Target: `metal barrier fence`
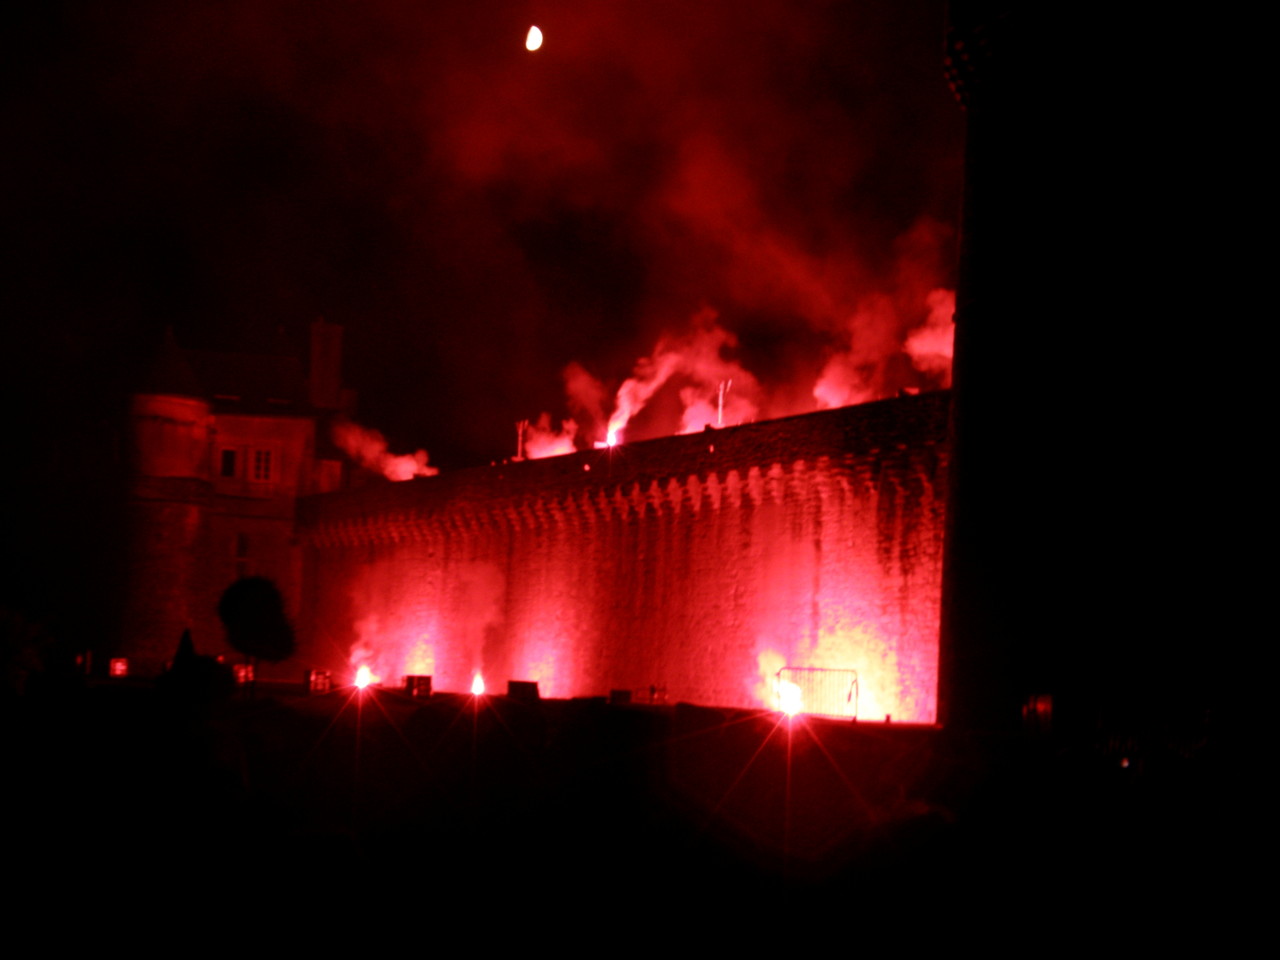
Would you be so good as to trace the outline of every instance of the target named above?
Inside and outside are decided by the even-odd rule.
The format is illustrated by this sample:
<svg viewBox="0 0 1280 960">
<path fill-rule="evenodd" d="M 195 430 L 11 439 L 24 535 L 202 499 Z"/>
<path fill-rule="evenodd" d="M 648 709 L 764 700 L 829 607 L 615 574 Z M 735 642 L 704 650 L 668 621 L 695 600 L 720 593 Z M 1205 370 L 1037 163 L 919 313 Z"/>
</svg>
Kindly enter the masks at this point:
<svg viewBox="0 0 1280 960">
<path fill-rule="evenodd" d="M 776 691 L 778 708 L 789 713 L 801 713 L 821 716 L 857 718 L 858 709 L 858 675 L 856 670 L 812 667 L 783 667 L 776 675 Z"/>
</svg>

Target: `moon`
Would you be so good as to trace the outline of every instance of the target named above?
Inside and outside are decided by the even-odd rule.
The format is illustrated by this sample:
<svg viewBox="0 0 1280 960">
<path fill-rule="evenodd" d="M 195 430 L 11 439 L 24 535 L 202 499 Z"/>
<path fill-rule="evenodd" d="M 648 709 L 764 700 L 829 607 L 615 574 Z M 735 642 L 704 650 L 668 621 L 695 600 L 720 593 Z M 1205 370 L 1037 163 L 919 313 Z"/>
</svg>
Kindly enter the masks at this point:
<svg viewBox="0 0 1280 960">
<path fill-rule="evenodd" d="M 529 28 L 526 39 L 525 45 L 527 50 L 532 51 L 536 51 L 541 47 L 543 40 L 542 31 L 535 25 Z"/>
</svg>

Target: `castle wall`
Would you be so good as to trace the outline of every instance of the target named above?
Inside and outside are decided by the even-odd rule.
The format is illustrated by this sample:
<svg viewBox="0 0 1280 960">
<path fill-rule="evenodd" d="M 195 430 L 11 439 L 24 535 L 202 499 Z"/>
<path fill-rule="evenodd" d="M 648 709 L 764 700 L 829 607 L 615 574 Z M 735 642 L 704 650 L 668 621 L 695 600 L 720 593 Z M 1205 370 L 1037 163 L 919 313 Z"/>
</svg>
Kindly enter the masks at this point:
<svg viewBox="0 0 1280 960">
<path fill-rule="evenodd" d="M 601 695 L 618 688 L 710 705 L 775 707 L 775 673 L 784 666 L 857 670 L 859 717 L 920 722 L 935 721 L 948 394 L 931 394 L 544 460 L 491 467 L 308 499 L 300 511 L 303 548 L 302 658 L 346 678 L 363 663 L 389 683 L 408 673 L 433 674 L 436 690 L 466 690 L 477 671 L 496 689 L 508 679 L 535 680 L 544 696 Z M 816 712 L 852 713 L 851 700 L 804 705 Z"/>
<path fill-rule="evenodd" d="M 300 559 L 294 536 L 297 495 L 311 486 L 314 470 L 314 421 L 308 417 L 212 413 L 208 402 L 183 396 L 138 394 L 132 406 L 133 472 L 129 501 L 130 539 L 124 558 L 128 574 L 119 653 L 128 657 L 131 671 L 144 677 L 159 674 L 173 655 L 183 631 L 190 628 L 198 652 L 238 660 L 241 656 L 228 646 L 216 608 L 223 592 L 241 576 L 264 576 L 280 588 L 289 613 L 296 617 L 301 594 Z M 279 665 L 259 664 L 259 675 L 296 678 L 300 671 L 289 662 Z M 230 472 L 223 467 L 223 451 L 234 451 Z M 256 472 L 254 457 L 264 457 Z"/>
<path fill-rule="evenodd" d="M 202 582 L 201 559 L 204 553 L 203 515 L 210 497 L 209 484 L 193 478 L 135 478 L 128 507 L 130 540 L 125 557 L 128 586 L 122 612 L 125 644 L 121 652 L 129 657 L 133 671 L 146 675 L 157 673 L 172 656 L 182 632 L 199 620 Z"/>
</svg>

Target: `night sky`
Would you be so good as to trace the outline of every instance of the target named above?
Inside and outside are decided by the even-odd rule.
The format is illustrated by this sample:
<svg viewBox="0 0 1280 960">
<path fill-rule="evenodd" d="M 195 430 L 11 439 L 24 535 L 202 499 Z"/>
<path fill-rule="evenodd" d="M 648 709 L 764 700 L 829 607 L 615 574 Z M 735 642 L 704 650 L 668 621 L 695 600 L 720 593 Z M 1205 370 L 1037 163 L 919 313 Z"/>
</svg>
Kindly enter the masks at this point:
<svg viewBox="0 0 1280 960">
<path fill-rule="evenodd" d="M 16 417 L 4 496 L 7 526 L 32 528 L 18 596 L 71 556 L 92 567 L 97 543 L 113 541 L 125 458 L 121 428 L 129 389 L 170 326 L 183 347 L 305 354 L 307 327 L 317 315 L 346 326 L 346 381 L 359 392 L 357 420 L 384 432 L 397 452 L 423 447 L 443 470 L 513 455 L 516 420 L 584 415 L 566 400 L 564 370 L 573 362 L 600 382 L 606 417 L 616 388 L 661 341 L 678 346 L 711 328 L 717 357 L 760 418 L 817 409 L 813 388 L 832 362 L 861 382 L 863 396 L 938 385 L 901 353 L 906 338 L 929 319 L 928 294 L 953 287 L 964 117 L 942 78 L 943 2 L 894 2 L 447 2 L 292 3 L 237 0 L 220 4 L 32 3 L 7 28 L 3 186 L 8 265 L 3 401 Z M 678 376 L 630 438 L 673 432 L 679 425 Z M 523 48 L 532 23 L 545 32 L 541 51 Z M 604 424 L 583 422 L 579 444 L 598 438 Z"/>
<path fill-rule="evenodd" d="M 927 291 L 953 285 L 963 117 L 942 76 L 943 3 L 385 2 L 368 3 L 42 4 L 11 34 L 7 202 L 18 267 L 9 303 L 39 352 L 75 380 L 98 379 L 103 360 L 142 357 L 171 325 L 183 347 L 302 352 L 308 323 L 318 315 L 347 327 L 347 379 L 361 394 L 357 417 L 401 446 L 425 446 L 443 467 L 510 455 L 516 419 L 567 415 L 562 370 L 577 361 L 612 393 L 662 335 L 681 337 L 707 308 L 739 342 L 725 351 L 761 382 L 760 417 L 813 409 L 813 385 L 833 353 L 863 350 L 859 362 L 888 363 L 909 329 L 925 321 Z M 547 39 L 536 54 L 524 50 L 525 30 L 536 21 Z M 887 308 L 889 329 L 863 333 L 858 324 Z"/>
</svg>

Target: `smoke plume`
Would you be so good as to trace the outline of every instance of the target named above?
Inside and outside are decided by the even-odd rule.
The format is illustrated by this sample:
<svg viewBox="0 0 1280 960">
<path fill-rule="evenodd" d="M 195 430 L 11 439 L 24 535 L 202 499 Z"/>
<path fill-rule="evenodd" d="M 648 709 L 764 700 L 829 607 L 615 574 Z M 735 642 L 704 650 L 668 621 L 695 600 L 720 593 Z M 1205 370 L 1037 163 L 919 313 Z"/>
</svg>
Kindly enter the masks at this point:
<svg viewBox="0 0 1280 960">
<path fill-rule="evenodd" d="M 651 355 L 638 361 L 631 377 L 618 388 L 613 412 L 609 420 L 606 442 L 610 445 L 621 441 L 624 430 L 661 388 L 674 378 L 680 381 L 679 395 L 682 413 L 678 429 L 680 433 L 690 433 L 711 425 L 735 425 L 754 418 L 757 412 L 758 384 L 754 376 L 726 354 L 737 346 L 737 337 L 719 324 L 717 312 L 705 307 L 692 318 L 691 330 L 681 335 L 664 335 L 657 343 Z M 723 388 L 723 417 L 720 411 Z"/>
<path fill-rule="evenodd" d="M 549 413 L 543 412 L 536 423 L 525 422 L 522 427 L 524 455 L 531 460 L 574 453 L 576 449 L 574 439 L 578 430 L 576 422 L 571 419 L 564 420 L 558 430 L 551 426 L 551 417 Z"/>
<path fill-rule="evenodd" d="M 603 436 L 606 423 L 605 405 L 607 392 L 603 384 L 577 362 L 570 362 L 562 372 L 568 408 L 576 423 L 581 426 L 587 437 Z"/>
<path fill-rule="evenodd" d="M 911 332 L 904 347 L 917 369 L 937 377 L 943 387 L 950 387 L 954 334 L 955 291 L 946 289 L 938 289 L 931 292 L 927 299 L 929 314 L 925 323 Z"/>
<path fill-rule="evenodd" d="M 934 389 L 949 386 L 951 355 L 950 340 L 955 291 L 939 284 L 947 275 L 952 227 L 924 216 L 892 242 L 892 264 L 881 279 L 866 281 L 861 294 L 853 297 L 856 307 L 836 329 L 836 348 L 827 359 L 812 394 L 822 408 L 838 407 L 891 396 L 904 389 Z"/>
<path fill-rule="evenodd" d="M 428 464 L 427 450 L 419 449 L 414 454 L 396 455 L 389 453 L 387 440 L 379 431 L 361 426 L 349 420 L 340 420 L 334 423 L 331 433 L 333 441 L 350 457 L 361 466 L 378 473 L 393 481 L 404 481 L 419 477 L 435 476 L 439 471 Z"/>
</svg>

